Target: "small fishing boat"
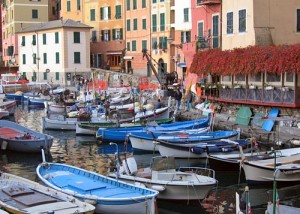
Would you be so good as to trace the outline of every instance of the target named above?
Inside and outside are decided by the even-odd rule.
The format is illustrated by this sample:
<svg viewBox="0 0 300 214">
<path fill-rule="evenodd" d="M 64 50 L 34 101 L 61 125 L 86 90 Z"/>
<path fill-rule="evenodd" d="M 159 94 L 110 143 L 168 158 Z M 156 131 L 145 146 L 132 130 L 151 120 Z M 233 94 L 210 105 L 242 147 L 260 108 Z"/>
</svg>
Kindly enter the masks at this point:
<svg viewBox="0 0 300 214">
<path fill-rule="evenodd" d="M 117 179 L 110 178 L 96 173 L 72 166 L 64 164 L 43 162 L 37 167 L 36 171 L 38 177 L 45 185 L 73 196 L 81 200 L 90 202 L 95 205 L 96 209 L 95 212 L 100 213 L 114 214 L 117 213 L 131 214 L 150 213 L 155 213 L 155 202 L 158 192 L 154 190 L 152 190 L 139 186 L 125 183 Z"/>
<path fill-rule="evenodd" d="M 217 171 L 238 171 L 243 168 L 241 168 L 240 164 L 243 159 L 254 160 L 262 160 L 267 159 L 274 158 L 274 151 L 270 150 L 271 151 L 256 151 L 244 153 L 232 154 L 233 153 L 225 154 L 218 154 L 212 153 L 208 154 L 208 158 L 210 167 L 211 168 Z M 288 149 L 284 149 L 276 150 L 276 155 L 277 157 L 281 157 L 288 156 L 300 153 L 300 148 L 290 148 Z"/>
<path fill-rule="evenodd" d="M 4 118 L 9 116 L 9 111 L 6 110 L 2 108 L 0 108 L 0 119 Z"/>
<path fill-rule="evenodd" d="M 0 144 L 1 150 L 6 150 L 22 152 L 40 152 L 42 147 L 43 148 L 48 152 L 50 149 L 52 145 L 53 141 L 53 137 L 49 135 L 37 132 L 18 124 L 17 123 L 6 120 L 0 120 Z"/>
<path fill-rule="evenodd" d="M 129 103 L 131 98 L 131 94 L 125 96 L 124 95 L 120 95 L 116 97 L 112 98 L 111 97 L 110 104 L 113 105 L 120 105 L 127 104 Z"/>
<path fill-rule="evenodd" d="M 274 179 L 274 170 L 276 173 L 276 179 L 277 183 L 287 184 L 296 183 L 300 181 L 300 153 L 284 157 L 278 157 L 269 159 L 261 160 L 248 160 L 246 159 L 242 161 L 242 166 L 245 173 L 246 180 L 249 185 L 254 184 L 263 184 L 272 183 Z"/>
<path fill-rule="evenodd" d="M 1 99 L 0 102 L 0 108 L 5 110 L 9 112 L 9 115 L 13 115 L 14 114 L 16 105 L 16 101 L 14 100 L 5 100 L 5 101 Z"/>
<path fill-rule="evenodd" d="M 90 204 L 81 201 L 71 196 L 61 192 L 48 187 L 46 187 L 36 182 L 26 179 L 22 177 L 7 173 L 0 172 L 0 207 L 10 213 L 25 214 L 34 213 L 47 214 L 51 213 L 60 214 L 89 213 L 94 213 L 95 207 Z"/>
<path fill-rule="evenodd" d="M 227 145 L 228 148 L 224 149 L 221 147 L 225 146 L 226 147 L 226 143 L 220 141 L 224 139 L 229 140 L 237 140 L 238 136 L 238 131 L 217 131 L 213 132 L 207 132 L 196 134 L 184 134 L 179 133 L 175 134 L 167 134 L 159 136 L 155 142 L 157 144 L 156 146 L 160 154 L 165 156 L 169 156 L 171 155 L 177 158 L 206 158 L 208 152 L 219 152 L 221 153 L 226 151 L 228 152 L 232 151 L 236 147 L 238 151 L 238 147 L 235 145 Z M 241 140 L 242 144 L 247 144 L 246 140 Z"/>
<path fill-rule="evenodd" d="M 152 158 L 151 167 L 148 168 L 138 169 L 134 157 L 130 157 L 123 160 L 119 171 L 110 173 L 109 176 L 114 177 L 118 175 L 118 179 L 131 183 L 139 183 L 144 186 L 159 191 L 158 199 L 177 200 L 202 200 L 214 186 L 216 186 L 217 182 L 214 171 L 210 169 L 198 167 L 181 167 L 177 169 L 174 157 L 168 156 L 158 156 Z"/>
<path fill-rule="evenodd" d="M 190 129 L 196 129 L 204 127 L 208 127 L 209 122 L 209 118 L 204 118 L 200 119 L 194 120 L 180 122 L 176 122 L 168 124 L 163 124 L 155 126 L 148 125 L 145 127 L 140 127 L 118 128 L 113 128 L 99 129 L 97 132 L 96 137 L 102 140 L 103 141 L 124 142 L 126 138 L 127 135 L 131 133 L 141 132 L 145 132 L 150 131 L 154 133 L 159 132 L 163 132 L 174 131 Z"/>
<path fill-rule="evenodd" d="M 208 127 L 203 127 L 205 128 L 194 129 L 180 130 L 176 131 L 156 132 L 155 134 L 148 131 L 146 132 L 135 132 L 128 135 L 130 142 L 132 146 L 135 150 L 145 151 L 149 151 L 153 152 L 154 151 L 158 151 L 158 150 L 155 143 L 152 143 L 161 135 L 174 133 L 172 134 L 181 134 L 200 133 L 207 132 L 211 129 Z"/>
</svg>

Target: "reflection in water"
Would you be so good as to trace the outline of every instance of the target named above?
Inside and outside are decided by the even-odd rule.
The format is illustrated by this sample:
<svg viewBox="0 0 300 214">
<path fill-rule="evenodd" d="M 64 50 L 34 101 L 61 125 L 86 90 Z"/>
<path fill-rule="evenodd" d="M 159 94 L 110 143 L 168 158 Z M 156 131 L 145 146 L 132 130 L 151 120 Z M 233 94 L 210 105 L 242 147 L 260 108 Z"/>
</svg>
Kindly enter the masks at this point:
<svg viewBox="0 0 300 214">
<path fill-rule="evenodd" d="M 51 155 L 46 157 L 46 160 L 56 162 L 65 163 L 103 174 L 107 173 L 110 167 L 114 167 L 112 160 L 116 149 L 115 146 L 109 147 L 107 143 L 98 143 L 94 137 L 76 136 L 74 131 L 44 131 L 55 138 L 51 150 Z M 245 185 L 245 181 L 244 176 L 238 173 L 216 172 L 216 177 L 219 182 L 218 187 L 213 190 L 209 199 L 215 198 L 215 201 L 208 201 L 204 204 L 209 208 L 220 213 L 235 213 L 235 192 L 243 193 Z M 36 180 L 36 175 L 35 171 L 36 167 L 42 160 L 41 154 L 30 154 L 6 152 L 0 153 L 0 170 L 23 176 L 32 180 Z M 11 117 L 10 119 L 30 128 L 42 132 L 42 116 L 45 116 L 45 110 L 39 110 L 29 111 L 18 107 L 15 113 L 15 117 Z M 193 203 L 182 202 L 182 203 L 166 201 L 158 201 L 159 214 L 194 213 L 205 213 L 200 207 L 199 202 Z M 271 189 L 261 188 L 254 188 L 250 187 L 250 196 L 253 213 L 264 213 L 268 199 L 266 191 Z M 137 153 L 135 156 L 139 167 L 145 167 L 150 166 L 151 158 L 157 154 L 149 154 Z M 179 159 L 175 161 L 177 166 L 206 166 L 206 160 L 195 160 Z M 120 150 L 124 147 L 123 143 L 119 145 Z M 128 152 L 131 146 L 127 145 Z"/>
</svg>

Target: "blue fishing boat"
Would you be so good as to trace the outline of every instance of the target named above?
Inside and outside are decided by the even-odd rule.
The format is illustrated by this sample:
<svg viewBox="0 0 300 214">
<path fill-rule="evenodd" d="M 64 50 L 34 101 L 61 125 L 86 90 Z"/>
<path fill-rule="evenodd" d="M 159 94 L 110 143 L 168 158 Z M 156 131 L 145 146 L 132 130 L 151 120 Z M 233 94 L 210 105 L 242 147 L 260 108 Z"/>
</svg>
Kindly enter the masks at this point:
<svg viewBox="0 0 300 214">
<path fill-rule="evenodd" d="M 238 137 L 238 131 L 216 131 L 214 132 L 210 132 L 194 134 L 178 133 L 180 134 L 165 134 L 158 137 L 155 142 L 157 149 L 161 155 L 167 156 L 171 155 L 178 158 L 207 158 L 207 152 L 229 152 L 234 150 L 238 151 L 238 147 L 235 145 L 230 146 L 225 142 L 220 142 L 225 139 L 228 140 L 236 140 Z M 247 143 L 245 139 L 245 145 Z M 208 149 L 206 148 L 211 147 Z"/>
<path fill-rule="evenodd" d="M 197 129 L 210 126 L 209 125 L 209 121 L 211 120 L 208 117 L 200 119 L 187 121 L 170 123 L 171 124 L 162 124 L 157 126 L 153 126 L 149 125 L 145 127 L 140 127 L 118 128 L 105 128 L 101 129 L 101 127 L 97 132 L 97 138 L 98 138 L 103 141 L 124 142 L 126 138 L 127 135 L 131 133 L 142 132 L 154 132 L 152 133 L 165 132 L 182 130 L 191 129 Z"/>
<path fill-rule="evenodd" d="M 38 166 L 36 170 L 38 177 L 45 185 L 73 196 L 81 200 L 93 204 L 96 208 L 95 213 L 102 213 L 110 214 L 121 213 L 130 214 L 151 213 L 155 214 L 155 201 L 158 194 L 158 191 L 148 189 L 143 187 L 125 183 L 116 179 L 107 177 L 96 173 L 72 166 L 64 164 L 43 162 Z"/>
</svg>

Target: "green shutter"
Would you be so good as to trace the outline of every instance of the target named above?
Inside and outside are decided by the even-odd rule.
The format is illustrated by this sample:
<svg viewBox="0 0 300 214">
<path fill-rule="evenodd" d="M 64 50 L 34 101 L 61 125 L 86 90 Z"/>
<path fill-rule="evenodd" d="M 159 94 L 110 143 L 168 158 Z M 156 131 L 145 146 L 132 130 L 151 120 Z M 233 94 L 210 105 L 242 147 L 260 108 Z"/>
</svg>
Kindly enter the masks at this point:
<svg viewBox="0 0 300 214">
<path fill-rule="evenodd" d="M 59 52 L 56 52 L 56 57 L 55 55 L 56 59 L 56 64 L 59 64 L 60 63 L 59 56 Z"/>
<path fill-rule="evenodd" d="M 55 43 L 58 44 L 59 42 L 59 36 L 58 32 L 55 32 Z"/>
<path fill-rule="evenodd" d="M 13 56 L 14 52 L 14 46 L 8 46 L 7 53 L 8 56 Z"/>
<path fill-rule="evenodd" d="M 47 72 L 45 72 L 43 73 L 44 79 L 45 80 L 47 80 Z"/>
<path fill-rule="evenodd" d="M 120 15 L 122 14 L 121 11 L 121 5 L 117 5 L 116 8 L 116 14 L 115 18 L 117 19 L 121 19 L 122 16 Z"/>
<path fill-rule="evenodd" d="M 130 31 L 130 19 L 128 19 L 127 22 L 127 31 Z"/>
<path fill-rule="evenodd" d="M 46 64 L 47 64 L 47 53 L 43 53 L 43 63 Z"/>
<path fill-rule="evenodd" d="M 80 43 L 80 32 L 75 32 L 73 33 L 74 37 L 74 43 Z"/>
<path fill-rule="evenodd" d="M 115 40 L 116 38 L 116 30 L 114 29 L 112 29 L 112 40 Z"/>
<path fill-rule="evenodd" d="M 184 32 L 181 32 L 181 43 L 184 43 Z"/>
<path fill-rule="evenodd" d="M 36 79 L 37 75 L 35 71 L 33 72 L 32 81 L 36 81 L 37 79 L 37 77 Z"/>
<path fill-rule="evenodd" d="M 137 1 L 135 0 L 133 0 L 133 9 L 137 9 Z"/>
<path fill-rule="evenodd" d="M 132 0 L 127 0 L 126 8 L 128 12 L 130 9 L 130 1 Z"/>
<path fill-rule="evenodd" d="M 160 16 L 160 31 L 165 31 L 165 13 L 161 13 Z"/>
<path fill-rule="evenodd" d="M 147 49 L 147 40 L 142 40 L 142 49 Z"/>
<path fill-rule="evenodd" d="M 77 10 L 81 10 L 81 0 L 77 0 Z"/>
<path fill-rule="evenodd" d="M 146 19 L 142 19 L 142 29 L 146 29 Z"/>
<path fill-rule="evenodd" d="M 137 20 L 136 18 L 132 21 L 134 22 L 133 25 L 134 23 L 133 30 L 137 30 Z"/>
<path fill-rule="evenodd" d="M 104 30 L 101 30 L 101 41 L 104 41 Z"/>
<path fill-rule="evenodd" d="M 22 56 L 22 63 L 25 64 L 26 64 L 26 55 L 24 53 Z"/>
<path fill-rule="evenodd" d="M 46 34 L 43 34 L 43 44 L 46 44 Z"/>
<path fill-rule="evenodd" d="M 33 35 L 32 40 L 33 38 L 32 42 L 32 46 L 33 44 L 35 47 L 36 43 L 36 35 Z"/>
<path fill-rule="evenodd" d="M 104 19 L 103 14 L 103 8 L 101 6 L 100 11 L 100 20 L 103 20 Z"/>
<path fill-rule="evenodd" d="M 163 49 L 163 37 L 159 37 L 159 49 Z"/>
<path fill-rule="evenodd" d="M 90 12 L 90 19 L 91 21 L 95 21 L 95 9 L 91 9 Z"/>
<path fill-rule="evenodd" d="M 111 35 L 110 31 L 106 32 L 108 33 L 108 41 L 112 40 L 111 39 Z"/>
<path fill-rule="evenodd" d="M 25 36 L 22 36 L 22 40 L 21 45 L 24 46 L 25 46 Z"/>
<path fill-rule="evenodd" d="M 120 28 L 120 40 L 123 40 L 123 28 Z"/>
<path fill-rule="evenodd" d="M 56 80 L 59 80 L 59 72 L 56 72 Z"/>
<path fill-rule="evenodd" d="M 67 12 L 70 12 L 71 10 L 71 1 L 67 1 Z"/>
<path fill-rule="evenodd" d="M 33 64 L 36 64 L 36 54 L 34 52 L 33 57 Z"/>
<path fill-rule="evenodd" d="M 80 52 L 74 52 L 74 63 L 76 64 L 80 64 Z"/>
<path fill-rule="evenodd" d="M 132 42 L 132 51 L 136 51 L 136 41 L 134 39 Z"/>
<path fill-rule="evenodd" d="M 157 17 L 155 13 L 153 16 L 152 14 L 152 31 L 155 32 L 157 31 Z"/>
<path fill-rule="evenodd" d="M 163 37 L 163 49 L 167 49 L 167 37 Z"/>
<path fill-rule="evenodd" d="M 111 7 L 108 7 L 108 19 L 111 19 Z"/>
<path fill-rule="evenodd" d="M 142 8 L 146 8 L 146 0 L 142 0 Z"/>
<path fill-rule="evenodd" d="M 127 42 L 127 51 L 130 51 L 130 42 Z"/>
</svg>

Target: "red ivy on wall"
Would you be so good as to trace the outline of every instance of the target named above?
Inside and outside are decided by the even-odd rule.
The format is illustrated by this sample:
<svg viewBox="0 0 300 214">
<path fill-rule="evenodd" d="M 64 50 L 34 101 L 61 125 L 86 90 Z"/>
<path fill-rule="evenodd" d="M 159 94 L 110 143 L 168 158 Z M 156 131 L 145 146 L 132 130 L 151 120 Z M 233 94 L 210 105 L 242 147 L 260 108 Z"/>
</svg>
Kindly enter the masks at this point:
<svg viewBox="0 0 300 214">
<path fill-rule="evenodd" d="M 198 51 L 194 56 L 191 66 L 190 71 L 197 74 L 208 74 L 208 73 L 220 75 L 237 74 L 254 74 L 260 72 L 276 73 L 279 74 L 286 72 L 300 73 L 300 43 L 295 45 L 267 46 L 250 46 L 246 48 L 239 48 L 231 50 L 222 51 L 218 49 L 210 49 L 206 51 Z"/>
</svg>

